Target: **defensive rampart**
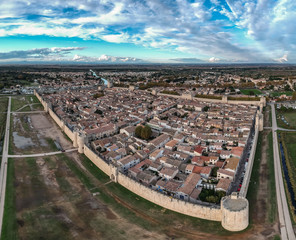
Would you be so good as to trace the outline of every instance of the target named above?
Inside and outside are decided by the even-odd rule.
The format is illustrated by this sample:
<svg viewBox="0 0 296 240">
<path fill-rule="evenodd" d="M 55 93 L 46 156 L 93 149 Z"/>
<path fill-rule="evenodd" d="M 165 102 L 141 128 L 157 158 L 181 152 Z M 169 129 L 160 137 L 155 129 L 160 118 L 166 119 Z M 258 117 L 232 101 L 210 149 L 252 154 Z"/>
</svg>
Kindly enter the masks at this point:
<svg viewBox="0 0 296 240">
<path fill-rule="evenodd" d="M 172 97 L 178 99 L 185 99 L 198 101 L 202 102 L 217 103 L 224 103 L 238 105 L 244 104 L 245 105 L 251 105 L 258 106 L 262 105 L 265 106 L 266 104 L 265 98 L 263 97 L 259 100 L 261 101 L 250 101 L 244 100 L 246 101 L 240 100 L 230 100 L 226 97 L 228 96 L 222 96 L 222 99 L 201 98 L 199 98 L 192 96 L 188 94 L 180 95 L 175 95 L 159 93 L 156 93 L 156 95 L 161 96 Z"/>
<path fill-rule="evenodd" d="M 236 210 L 236 216 L 232 221 L 232 212 L 225 208 L 220 206 L 195 204 L 170 197 L 153 190 L 139 183 L 119 172 L 117 167 L 112 164 L 108 164 L 87 146 L 83 141 L 83 136 L 78 136 L 77 132 L 72 132 L 56 114 L 52 110 L 35 90 L 35 95 L 43 105 L 45 109 L 58 125 L 73 142 L 73 146 L 77 145 L 80 153 L 84 153 L 93 163 L 113 180 L 129 190 L 149 201 L 154 203 L 162 207 L 190 216 L 213 221 L 221 221 L 223 226 L 230 231 L 240 231 L 245 229 L 248 224 L 248 212 L 246 209 Z"/>
<path fill-rule="evenodd" d="M 254 161 L 256 150 L 257 143 L 258 139 L 259 131 L 259 127 L 258 124 L 255 128 L 254 142 L 253 142 L 249 158 L 248 163 L 247 169 L 246 170 L 245 175 L 241 189 L 239 195 L 242 197 L 246 197 L 250 180 L 251 175 Z"/>
</svg>

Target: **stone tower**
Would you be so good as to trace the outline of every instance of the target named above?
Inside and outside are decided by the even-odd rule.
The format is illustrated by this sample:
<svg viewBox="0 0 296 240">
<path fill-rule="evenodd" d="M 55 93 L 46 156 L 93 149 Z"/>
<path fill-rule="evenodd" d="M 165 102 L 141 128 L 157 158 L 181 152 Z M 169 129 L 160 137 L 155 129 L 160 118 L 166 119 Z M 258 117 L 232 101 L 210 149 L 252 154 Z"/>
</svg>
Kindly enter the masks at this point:
<svg viewBox="0 0 296 240">
<path fill-rule="evenodd" d="M 222 98 L 222 103 L 227 103 L 228 101 L 228 97 L 225 95 L 223 95 Z"/>
<path fill-rule="evenodd" d="M 80 153 L 84 153 L 85 136 L 85 135 L 81 133 L 78 133 L 77 136 L 78 152 Z"/>
<path fill-rule="evenodd" d="M 238 193 L 237 192 L 233 192 L 230 196 L 223 197 L 221 202 L 222 220 L 222 225 L 226 230 L 233 231 L 241 231 L 247 228 L 249 224 L 249 204 L 247 199 L 243 197 L 239 197 Z"/>
<path fill-rule="evenodd" d="M 256 116 L 256 121 L 255 119 L 256 128 L 257 126 L 259 131 L 263 131 L 264 127 L 263 124 L 264 126 L 263 121 L 263 115 L 258 109 Z"/>
</svg>

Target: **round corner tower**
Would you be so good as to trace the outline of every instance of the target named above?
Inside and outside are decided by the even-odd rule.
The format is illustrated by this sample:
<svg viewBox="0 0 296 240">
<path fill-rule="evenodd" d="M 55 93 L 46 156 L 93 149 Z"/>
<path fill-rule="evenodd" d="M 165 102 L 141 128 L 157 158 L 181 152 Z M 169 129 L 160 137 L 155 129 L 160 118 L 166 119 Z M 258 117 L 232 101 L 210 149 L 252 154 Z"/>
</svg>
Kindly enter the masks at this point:
<svg viewBox="0 0 296 240">
<path fill-rule="evenodd" d="M 231 231 L 241 231 L 247 228 L 249 224 L 249 204 L 247 199 L 243 197 L 238 197 L 238 193 L 234 192 L 229 196 L 224 197 L 221 202 L 222 218 L 222 225 L 226 230 Z"/>
</svg>

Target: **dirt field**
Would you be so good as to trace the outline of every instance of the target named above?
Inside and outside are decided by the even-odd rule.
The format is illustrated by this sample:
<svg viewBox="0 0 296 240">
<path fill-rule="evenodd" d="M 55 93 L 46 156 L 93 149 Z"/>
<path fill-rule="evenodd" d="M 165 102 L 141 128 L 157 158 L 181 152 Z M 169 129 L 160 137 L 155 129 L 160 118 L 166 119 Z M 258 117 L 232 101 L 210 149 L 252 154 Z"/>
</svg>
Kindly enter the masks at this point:
<svg viewBox="0 0 296 240">
<path fill-rule="evenodd" d="M 11 143 L 13 144 L 12 148 L 12 152 L 15 154 L 25 153 L 26 154 L 47 152 L 56 151 L 57 149 L 53 141 L 59 142 L 64 149 L 72 148 L 72 144 L 65 139 L 62 133 L 58 127 L 48 115 L 44 113 L 40 114 L 13 114 L 12 131 L 12 139 Z"/>
<path fill-rule="evenodd" d="M 106 205 L 100 201 L 88 191 L 68 168 L 66 164 L 54 157 L 44 159 L 40 158 L 36 159 L 20 159 L 15 161 L 15 169 L 16 175 L 15 179 L 16 193 L 16 205 L 18 229 L 18 234 L 20 239 L 166 239 L 165 235 L 157 235 L 128 222 L 113 211 Z"/>
</svg>

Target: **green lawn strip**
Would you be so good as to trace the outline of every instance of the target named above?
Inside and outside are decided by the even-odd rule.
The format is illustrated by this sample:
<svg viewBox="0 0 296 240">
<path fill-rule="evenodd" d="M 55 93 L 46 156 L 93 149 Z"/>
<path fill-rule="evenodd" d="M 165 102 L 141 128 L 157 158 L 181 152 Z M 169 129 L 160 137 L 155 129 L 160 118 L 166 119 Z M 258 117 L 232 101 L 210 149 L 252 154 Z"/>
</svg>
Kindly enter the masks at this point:
<svg viewBox="0 0 296 240">
<path fill-rule="evenodd" d="M 80 155 L 80 158 L 83 165 L 94 177 L 100 181 L 100 182 L 105 183 L 109 181 L 110 181 L 110 177 L 107 175 L 102 171 L 94 164 L 83 154 L 84 155 Z"/>
<path fill-rule="evenodd" d="M 72 143 L 72 141 L 64 131 L 62 131 L 62 132 L 64 136 L 68 141 Z M 56 123 L 55 124 L 59 127 Z"/>
<path fill-rule="evenodd" d="M 50 148 L 51 151 L 58 151 L 59 150 L 56 145 L 54 140 L 50 138 L 47 138 L 45 139 Z"/>
<path fill-rule="evenodd" d="M 279 131 L 280 133 L 285 155 L 287 168 L 288 169 L 288 173 L 294 193 L 296 193 L 296 177 L 295 173 L 296 169 L 296 133 Z M 285 186 L 286 196 L 290 212 L 291 218 L 293 225 L 296 225 L 296 216 L 294 213 L 294 208 L 292 204 L 290 194 L 288 190 L 287 184 L 285 179 L 284 176 L 283 168 L 282 168 L 282 172 L 284 184 Z M 281 162 L 281 167 L 282 167 L 282 163 Z"/>
<path fill-rule="evenodd" d="M 96 187 L 90 178 L 78 167 L 76 163 L 72 160 L 65 154 L 60 154 L 56 155 L 59 160 L 64 161 L 67 165 L 72 171 L 86 187 L 90 190 L 90 189 L 94 189 Z"/>
<path fill-rule="evenodd" d="M 275 235 L 273 239 L 274 240 L 281 240 L 281 237 L 279 235 Z"/>
<path fill-rule="evenodd" d="M 18 239 L 17 228 L 16 217 L 15 196 L 14 180 L 15 176 L 14 161 L 13 159 L 8 159 L 7 172 L 7 179 L 6 190 L 5 201 L 4 212 L 2 228 L 1 239 L 13 240 Z"/>
<path fill-rule="evenodd" d="M 14 147 L 13 136 L 12 132 L 13 134 L 14 125 L 13 118 L 14 118 L 13 114 L 11 114 L 10 121 L 9 137 L 9 143 L 8 150 L 8 154 L 12 155 L 14 151 L 13 152 Z"/>
<path fill-rule="evenodd" d="M 256 89 L 240 89 L 240 92 L 245 95 L 250 95 L 251 91 L 252 92 L 256 95 L 262 94 L 262 92 L 260 90 Z"/>
<path fill-rule="evenodd" d="M 291 91 L 287 91 L 283 92 L 274 92 L 270 93 L 271 98 L 272 97 L 276 97 L 280 96 L 284 94 L 288 96 L 292 96 L 293 92 Z"/>
<path fill-rule="evenodd" d="M 260 167 L 262 148 L 262 134 L 263 133 L 259 132 L 257 145 L 254 160 L 251 176 L 247 194 L 247 199 L 249 200 L 249 204 L 250 206 L 254 206 L 257 205 L 257 196 L 259 185 L 259 177 Z M 256 209 L 257 208 L 253 207 L 251 208 L 250 209 L 250 224 L 254 223 L 253 222 L 253 216 L 256 215 Z"/>
<path fill-rule="evenodd" d="M 7 111 L 8 103 L 8 98 L 1 98 L 0 101 L 0 141 L 4 139 L 4 135 L 6 126 L 6 122 L 7 114 L 5 112 Z M 2 158 L 3 157 L 1 157 L 0 162 L 1 165 Z M 2 156 L 2 151 L 1 149 L 0 153 Z M 3 145 L 3 142 L 0 143 Z"/>
<path fill-rule="evenodd" d="M 267 158 L 268 174 L 268 195 L 269 202 L 268 215 L 268 219 L 270 223 L 272 223 L 276 220 L 277 210 L 276 194 L 275 181 L 274 159 L 273 150 L 273 142 L 272 133 L 271 131 L 268 135 L 268 154 Z"/>
<path fill-rule="evenodd" d="M 192 217 L 179 213 L 166 209 L 151 202 L 146 200 L 138 195 L 130 191 L 119 184 L 115 183 L 111 183 L 106 186 L 110 192 L 111 192 L 121 199 L 143 212 L 151 218 L 156 220 L 161 223 L 165 223 L 169 221 L 172 222 L 179 222 L 185 224 L 186 226 L 190 226 L 197 230 L 214 234 L 221 235 L 227 235 L 230 233 L 224 229 L 223 229 L 220 222 L 212 221 Z"/>
</svg>

